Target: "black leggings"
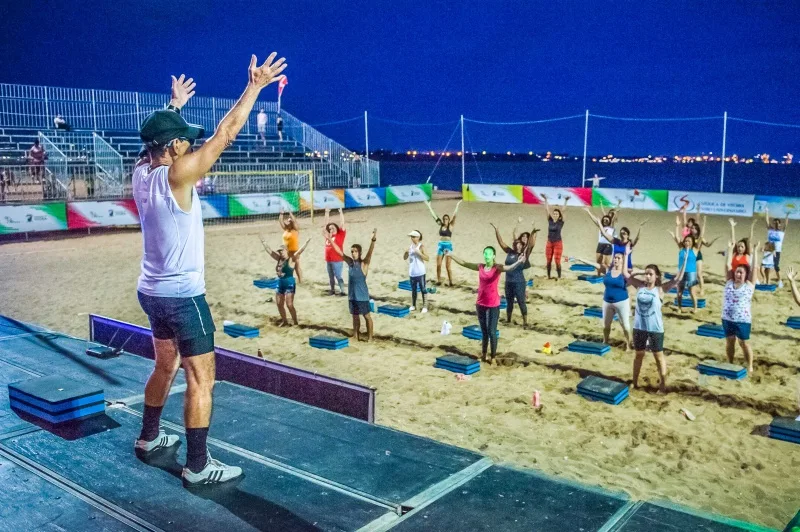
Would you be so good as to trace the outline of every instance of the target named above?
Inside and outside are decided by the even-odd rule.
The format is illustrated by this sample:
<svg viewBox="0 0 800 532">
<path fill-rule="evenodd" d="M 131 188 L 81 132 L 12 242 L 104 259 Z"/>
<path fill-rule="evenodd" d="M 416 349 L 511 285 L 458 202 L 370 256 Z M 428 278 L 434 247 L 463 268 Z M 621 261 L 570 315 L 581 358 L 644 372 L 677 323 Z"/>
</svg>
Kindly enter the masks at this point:
<svg viewBox="0 0 800 532">
<path fill-rule="evenodd" d="M 416 307 L 417 295 L 418 288 L 422 295 L 423 303 L 423 307 L 426 306 L 426 275 L 420 276 L 411 276 L 410 280 L 412 295 L 412 306 Z"/>
<path fill-rule="evenodd" d="M 482 334 L 482 355 L 485 357 L 487 353 L 487 347 L 491 342 L 491 357 L 495 358 L 497 349 L 497 338 L 496 334 L 500 311 L 499 307 L 488 307 L 480 305 L 476 305 L 478 317 Z"/>
<path fill-rule="evenodd" d="M 514 282 L 510 283 L 506 282 L 505 287 L 505 295 L 507 302 L 507 318 L 510 320 L 514 307 L 514 301 L 516 300 L 520 308 L 521 313 L 523 317 L 527 315 L 527 306 L 525 298 L 525 292 L 526 286 L 525 282 Z"/>
</svg>

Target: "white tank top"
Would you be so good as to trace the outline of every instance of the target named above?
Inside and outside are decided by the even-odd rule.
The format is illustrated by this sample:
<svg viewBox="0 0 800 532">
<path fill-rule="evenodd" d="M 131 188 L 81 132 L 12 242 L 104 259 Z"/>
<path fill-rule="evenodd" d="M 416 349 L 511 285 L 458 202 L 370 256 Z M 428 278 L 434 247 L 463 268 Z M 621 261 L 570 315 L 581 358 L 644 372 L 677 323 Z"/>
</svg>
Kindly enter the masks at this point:
<svg viewBox="0 0 800 532">
<path fill-rule="evenodd" d="M 416 246 L 413 243 L 408 250 L 409 255 L 408 259 L 409 265 L 409 276 L 414 277 L 421 276 L 426 274 L 426 268 L 421 256 L 419 253 L 419 248 L 420 244 Z"/>
<path fill-rule="evenodd" d="M 598 231 L 598 243 L 603 244 L 609 244 L 613 242 L 614 236 L 615 231 L 613 227 L 609 226 L 608 227 L 604 227 L 602 231 Z M 603 232 L 605 232 L 607 239 L 603 237 Z"/>
<path fill-rule="evenodd" d="M 161 166 L 151 171 L 150 166 L 143 164 L 135 169 L 132 179 L 134 197 L 140 216 L 144 250 L 138 282 L 138 290 L 147 295 L 161 297 L 194 297 L 205 293 L 204 268 L 204 236 L 201 206 L 196 190 L 192 186 L 192 205 L 188 213 L 182 210 L 173 196 L 168 179 L 169 166 Z"/>
</svg>

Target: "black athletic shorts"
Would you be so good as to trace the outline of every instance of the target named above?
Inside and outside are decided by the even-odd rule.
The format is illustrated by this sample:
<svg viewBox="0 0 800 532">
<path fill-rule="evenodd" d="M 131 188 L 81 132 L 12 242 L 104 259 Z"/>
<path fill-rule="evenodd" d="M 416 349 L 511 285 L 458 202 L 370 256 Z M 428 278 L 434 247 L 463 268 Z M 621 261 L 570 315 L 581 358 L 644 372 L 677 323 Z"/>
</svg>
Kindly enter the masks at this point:
<svg viewBox="0 0 800 532">
<path fill-rule="evenodd" d="M 183 357 L 188 357 L 205 354 L 214 351 L 214 338 L 215 326 L 207 303 L 204 295 L 192 297 L 161 297 L 151 296 L 138 292 L 138 298 L 141 306 L 148 317 L 153 335 L 156 339 L 176 339 L 178 346 L 179 354 Z"/>
<path fill-rule="evenodd" d="M 663 351 L 664 333 L 652 332 L 637 329 L 633 329 L 633 343 L 635 351 L 643 351 L 647 350 L 654 353 Z"/>
<path fill-rule="evenodd" d="M 349 300 L 349 308 L 351 315 L 366 315 L 370 314 L 370 306 L 369 301 L 361 301 Z"/>
<path fill-rule="evenodd" d="M 606 256 L 611 256 L 613 252 L 613 246 L 608 243 L 598 243 L 596 250 L 596 253 Z"/>
</svg>

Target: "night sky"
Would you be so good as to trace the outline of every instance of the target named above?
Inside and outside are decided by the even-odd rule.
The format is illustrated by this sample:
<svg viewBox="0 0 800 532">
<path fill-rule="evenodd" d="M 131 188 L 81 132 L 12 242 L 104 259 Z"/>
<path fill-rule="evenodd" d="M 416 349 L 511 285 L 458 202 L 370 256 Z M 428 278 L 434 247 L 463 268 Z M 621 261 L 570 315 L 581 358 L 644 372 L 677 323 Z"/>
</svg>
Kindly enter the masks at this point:
<svg viewBox="0 0 800 532">
<path fill-rule="evenodd" d="M 479 120 L 520 121 L 592 113 L 628 117 L 678 117 L 731 116 L 800 125 L 800 35 L 796 23 L 800 9 L 796 2 L 715 1 L 695 2 L 559 2 L 412 2 L 295 2 L 181 1 L 176 2 L 80 0 L 7 3 L 0 25 L 0 82 L 159 92 L 168 91 L 169 74 L 187 73 L 197 79 L 199 95 L 237 96 L 244 86 L 250 53 L 262 58 L 274 49 L 287 58 L 289 83 L 282 101 L 286 110 L 313 125 L 370 113 L 370 148 L 443 149 L 460 115 Z M 629 123 L 591 118 L 589 152 L 633 154 L 720 151 L 722 120 L 678 123 Z M 468 146 L 475 150 L 548 150 L 581 153 L 583 142 L 583 118 L 546 125 L 506 127 L 467 124 Z M 738 123 L 729 123 L 729 153 L 793 152 L 800 130 Z M 352 148 L 363 149 L 363 121 L 319 128 Z M 438 126 L 404 126 L 383 122 L 379 118 L 411 122 L 450 123 Z M 461 138 L 457 131 L 450 148 L 457 149 Z M 274 99 L 274 85 L 267 94 Z"/>
</svg>

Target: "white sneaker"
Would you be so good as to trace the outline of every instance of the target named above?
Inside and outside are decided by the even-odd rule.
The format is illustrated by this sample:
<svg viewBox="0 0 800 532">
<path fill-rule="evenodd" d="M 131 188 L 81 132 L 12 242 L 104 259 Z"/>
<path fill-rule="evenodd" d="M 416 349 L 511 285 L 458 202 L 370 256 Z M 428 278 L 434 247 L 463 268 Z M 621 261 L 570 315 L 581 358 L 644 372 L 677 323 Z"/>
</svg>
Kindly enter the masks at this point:
<svg viewBox="0 0 800 532">
<path fill-rule="evenodd" d="M 783 286 L 784 286 L 782 281 L 779 281 L 778 284 L 778 288 L 783 288 Z"/>
<path fill-rule="evenodd" d="M 235 479 L 241 476 L 243 472 L 240 467 L 233 466 L 229 466 L 211 457 L 210 453 L 207 453 L 207 463 L 203 470 L 197 473 L 193 472 L 187 467 L 183 467 L 182 478 L 183 484 L 185 488 L 193 488 L 222 483 Z"/>
<path fill-rule="evenodd" d="M 427 313 L 428 311 L 429 310 L 425 307 L 423 307 L 421 312 L 423 313 Z"/>
<path fill-rule="evenodd" d="M 171 447 L 179 442 L 179 437 L 173 434 L 167 435 L 164 430 L 159 430 L 158 436 L 152 441 L 148 441 L 137 439 L 135 442 L 134 451 L 138 458 L 145 458 L 150 456 L 157 451 Z"/>
<path fill-rule="evenodd" d="M 414 306 L 410 306 L 409 309 L 410 311 L 414 311 L 415 309 L 415 307 Z"/>
</svg>

